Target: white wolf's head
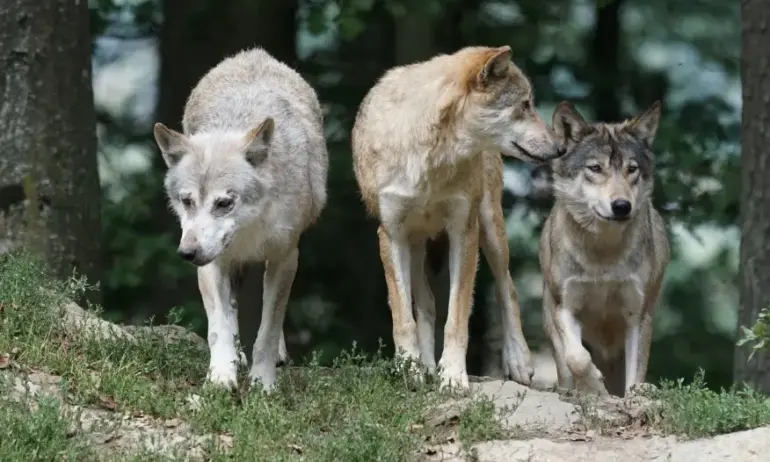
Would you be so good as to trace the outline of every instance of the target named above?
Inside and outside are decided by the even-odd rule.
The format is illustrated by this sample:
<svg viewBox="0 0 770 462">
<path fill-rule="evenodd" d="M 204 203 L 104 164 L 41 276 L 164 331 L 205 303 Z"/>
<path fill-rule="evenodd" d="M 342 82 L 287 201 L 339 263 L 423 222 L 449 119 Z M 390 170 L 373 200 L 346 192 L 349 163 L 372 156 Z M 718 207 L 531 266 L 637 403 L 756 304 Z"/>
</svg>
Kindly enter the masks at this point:
<svg viewBox="0 0 770 462">
<path fill-rule="evenodd" d="M 264 164 L 269 155 L 274 129 L 274 120 L 268 117 L 258 126 L 246 133 L 198 133 L 186 136 L 159 123 L 154 126 L 154 136 L 168 168 L 164 182 L 166 192 L 173 210 L 180 220 L 182 235 L 178 250 L 179 255 L 198 266 L 206 265 L 224 252 L 233 241 L 237 232 L 254 221 L 260 214 L 265 205 L 269 179 L 264 171 Z"/>
</svg>

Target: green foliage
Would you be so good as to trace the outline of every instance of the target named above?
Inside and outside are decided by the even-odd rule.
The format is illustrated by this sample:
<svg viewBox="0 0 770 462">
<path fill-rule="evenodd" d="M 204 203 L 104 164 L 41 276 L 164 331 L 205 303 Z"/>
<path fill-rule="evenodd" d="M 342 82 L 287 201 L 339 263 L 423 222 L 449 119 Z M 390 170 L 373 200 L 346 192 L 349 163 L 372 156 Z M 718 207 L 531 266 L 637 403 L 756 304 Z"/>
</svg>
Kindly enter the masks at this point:
<svg viewBox="0 0 770 462">
<path fill-rule="evenodd" d="M 685 384 L 682 379 L 675 381 L 664 381 L 661 388 L 651 393 L 650 397 L 656 400 L 658 404 L 652 412 L 657 426 L 666 433 L 696 438 L 739 431 L 763 426 L 770 423 L 770 401 L 765 396 L 750 389 L 734 387 L 716 392 L 706 387 L 702 369 L 690 384 Z"/>
<path fill-rule="evenodd" d="M 93 453 L 81 436 L 73 438 L 71 430 L 73 416 L 63 415 L 59 403 L 50 398 L 37 400 L 23 394 L 15 400 L 12 396 L 12 384 L 8 383 L 0 375 L 0 459 L 11 461 L 31 460 L 40 461 L 66 461 L 93 460 Z"/>
<path fill-rule="evenodd" d="M 770 347 L 770 310 L 766 308 L 761 310 L 755 323 L 750 329 L 741 325 L 741 334 L 740 338 L 736 344 L 740 347 L 750 343 L 751 345 L 751 352 L 747 360 L 750 361 L 756 352 L 766 350 Z"/>
</svg>

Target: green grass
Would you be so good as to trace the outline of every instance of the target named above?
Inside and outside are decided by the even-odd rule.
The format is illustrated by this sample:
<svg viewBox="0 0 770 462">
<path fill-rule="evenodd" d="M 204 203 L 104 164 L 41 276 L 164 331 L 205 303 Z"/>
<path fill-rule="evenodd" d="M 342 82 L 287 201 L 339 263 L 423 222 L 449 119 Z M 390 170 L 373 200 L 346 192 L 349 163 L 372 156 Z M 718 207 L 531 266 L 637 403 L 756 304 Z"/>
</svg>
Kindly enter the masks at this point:
<svg viewBox="0 0 770 462">
<path fill-rule="evenodd" d="M 658 402 L 652 412 L 654 425 L 665 433 L 692 438 L 703 437 L 750 429 L 770 424 L 770 399 L 748 388 L 735 387 L 717 392 L 706 387 L 703 371 L 700 371 L 689 385 L 682 380 L 663 382 L 661 388 L 651 393 L 650 397 Z"/>
<path fill-rule="evenodd" d="M 6 380 L 0 380 L 0 460 L 9 461 L 35 460 L 44 461 L 64 461 L 87 460 L 93 457 L 93 453 L 84 440 L 71 434 L 70 428 L 73 417 L 62 411 L 58 402 L 53 399 L 31 399 L 20 401 L 9 399 L 11 384 Z"/>
<path fill-rule="evenodd" d="M 117 420 L 125 413 L 140 413 L 162 419 L 176 418 L 188 423 L 194 433 L 228 435 L 233 441 L 228 451 L 213 444 L 207 450 L 211 460 L 405 461 L 415 456 L 430 430 L 419 424 L 427 411 L 450 398 L 430 383 L 415 385 L 392 362 L 380 356 L 366 357 L 354 351 L 342 355 L 331 368 L 322 368 L 315 360 L 302 367 L 285 368 L 280 372 L 277 390 L 269 396 L 257 391 L 226 392 L 207 385 L 204 381 L 209 353 L 195 342 L 182 340 L 172 343 L 151 332 L 135 334 L 135 340 L 100 340 L 74 332 L 63 325 L 58 308 L 66 299 L 88 290 L 85 282 L 75 278 L 65 284 L 51 281 L 37 261 L 24 254 L 0 255 L 0 355 L 12 352 L 13 364 L 61 376 L 66 403 L 114 411 Z M 83 439 L 68 436 L 67 427 L 70 417 L 53 401 L 39 402 L 30 397 L 25 402 L 0 402 L 0 460 L 11 460 L 20 455 L 40 454 L 35 460 L 93 460 L 92 450 Z M 504 436 L 490 402 L 474 398 L 459 420 L 463 440 L 474 441 Z M 108 452 L 99 457 L 108 460 L 124 460 L 126 456 Z M 139 460 L 156 460 L 150 455 L 132 455 Z M 190 406 L 191 396 L 199 401 L 199 406 Z M 40 408 L 35 412 L 29 410 L 31 404 Z"/>
</svg>

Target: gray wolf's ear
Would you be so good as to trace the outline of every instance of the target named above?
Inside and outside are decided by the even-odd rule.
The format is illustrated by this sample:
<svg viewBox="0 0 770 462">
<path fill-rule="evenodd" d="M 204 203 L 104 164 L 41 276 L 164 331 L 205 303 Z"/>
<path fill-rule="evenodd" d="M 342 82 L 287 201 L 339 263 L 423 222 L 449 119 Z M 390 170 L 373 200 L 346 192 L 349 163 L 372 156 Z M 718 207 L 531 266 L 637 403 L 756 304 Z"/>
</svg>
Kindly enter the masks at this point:
<svg viewBox="0 0 770 462">
<path fill-rule="evenodd" d="M 274 133 L 274 119 L 268 116 L 260 125 L 248 132 L 245 138 L 246 145 L 245 149 L 245 153 L 247 161 L 254 166 L 257 166 L 267 158 L 269 149 Z"/>
<path fill-rule="evenodd" d="M 552 125 L 555 133 L 558 138 L 564 141 L 571 141 L 575 142 L 579 141 L 594 130 L 585 120 L 571 103 L 567 101 L 563 101 L 557 107 L 554 112 L 552 119 Z"/>
<path fill-rule="evenodd" d="M 511 47 L 506 45 L 492 50 L 488 53 L 487 58 L 478 74 L 477 79 L 480 84 L 484 86 L 495 80 L 506 76 L 509 68 L 512 55 Z"/>
<path fill-rule="evenodd" d="M 651 146 L 655 138 L 661 115 L 661 105 L 660 101 L 655 101 L 651 107 L 642 114 L 634 118 L 626 125 L 625 130 L 629 133 Z"/>
<path fill-rule="evenodd" d="M 158 122 L 154 126 L 154 137 L 168 168 L 175 166 L 187 152 L 188 148 L 186 139 L 184 135 L 174 130 L 170 129 L 163 124 Z"/>
</svg>

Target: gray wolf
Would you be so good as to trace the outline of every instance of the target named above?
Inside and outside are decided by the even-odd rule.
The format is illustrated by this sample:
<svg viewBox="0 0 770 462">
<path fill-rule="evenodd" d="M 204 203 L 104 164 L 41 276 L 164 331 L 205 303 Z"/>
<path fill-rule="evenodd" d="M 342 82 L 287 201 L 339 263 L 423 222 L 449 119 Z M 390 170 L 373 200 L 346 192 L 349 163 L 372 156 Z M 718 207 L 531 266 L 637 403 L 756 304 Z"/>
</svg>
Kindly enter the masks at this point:
<svg viewBox="0 0 770 462">
<path fill-rule="evenodd" d="M 552 344 L 560 388 L 575 388 L 603 395 L 610 391 L 621 396 L 645 380 L 651 341 L 653 315 L 659 296 L 665 269 L 670 259 L 669 243 L 662 218 L 652 205 L 654 158 L 652 147 L 661 114 L 660 102 L 656 102 L 646 112 L 622 123 L 587 123 L 570 103 L 564 101 L 555 110 L 552 123 L 555 132 L 567 148 L 567 154 L 551 163 L 555 203 L 544 225 L 539 244 L 539 259 L 544 279 L 543 296 L 544 329 Z M 608 390 L 604 380 L 614 374 L 612 390 Z M 590 347 L 595 360 L 583 345 L 583 341 Z"/>
<path fill-rule="evenodd" d="M 168 168 L 164 183 L 171 207 L 180 220 L 182 235 L 178 250 L 181 257 L 197 266 L 199 288 L 208 318 L 208 342 L 211 354 L 208 377 L 211 382 L 230 388 L 235 386 L 239 357 L 236 344 L 238 326 L 232 281 L 241 264 L 248 262 L 265 262 L 262 320 L 254 346 L 249 377 L 253 383 L 259 381 L 265 390 L 273 389 L 276 378 L 276 363 L 285 359 L 286 353 L 282 330 L 286 307 L 298 264 L 298 242 L 302 233 L 316 221 L 325 205 L 328 158 L 323 132 L 322 112 L 315 92 L 299 74 L 260 48 L 243 51 L 222 61 L 205 75 L 191 92 L 184 109 L 183 135 L 158 122 L 154 128 L 154 136 Z"/>
<path fill-rule="evenodd" d="M 420 363 L 430 373 L 437 371 L 434 354 L 435 302 L 425 275 L 426 241 L 447 233 L 450 293 L 444 344 L 439 365 L 442 386 L 469 387 L 466 365 L 468 329 L 479 244 L 493 271 L 505 326 L 504 371 L 515 380 L 529 385 L 533 373 L 530 352 L 522 333 L 516 290 L 508 270 L 508 250 L 501 205 L 502 181 L 502 154 L 530 162 L 540 162 L 563 154 L 562 146 L 554 140 L 552 131 L 535 111 L 531 85 L 525 75 L 511 61 L 511 48 L 467 47 L 448 55 L 439 55 L 423 62 L 392 68 L 381 77 L 361 103 L 352 132 L 352 147 L 355 174 L 366 209 L 381 222 L 378 231 L 380 254 L 385 274 L 393 325 L 394 344 L 398 355 Z"/>
</svg>

